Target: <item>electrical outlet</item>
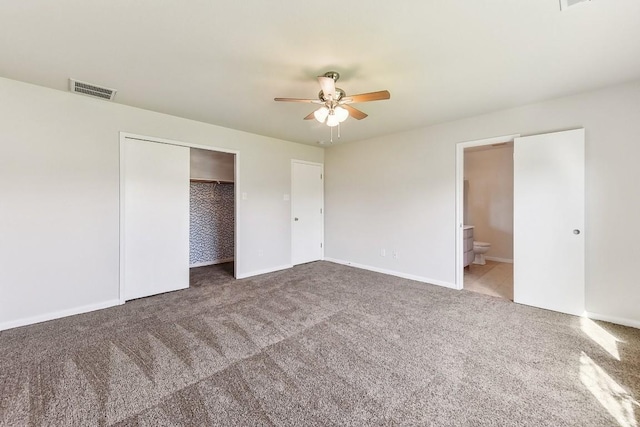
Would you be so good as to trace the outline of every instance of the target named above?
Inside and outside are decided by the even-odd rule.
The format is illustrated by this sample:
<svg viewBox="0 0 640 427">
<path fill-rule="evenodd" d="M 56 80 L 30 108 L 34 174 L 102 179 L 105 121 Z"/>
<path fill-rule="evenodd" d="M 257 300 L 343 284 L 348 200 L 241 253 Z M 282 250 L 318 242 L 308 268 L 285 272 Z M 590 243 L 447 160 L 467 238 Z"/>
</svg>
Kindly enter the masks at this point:
<svg viewBox="0 0 640 427">
<path fill-rule="evenodd" d="M 382 248 L 380 254 L 382 257 L 386 257 L 386 249 Z"/>
<path fill-rule="evenodd" d="M 398 255 L 397 251 L 394 250 L 392 253 L 394 259 L 398 259 Z"/>
<path fill-rule="evenodd" d="M 259 250 L 258 252 L 258 256 L 261 257 L 264 255 L 264 251 L 263 250 Z"/>
</svg>

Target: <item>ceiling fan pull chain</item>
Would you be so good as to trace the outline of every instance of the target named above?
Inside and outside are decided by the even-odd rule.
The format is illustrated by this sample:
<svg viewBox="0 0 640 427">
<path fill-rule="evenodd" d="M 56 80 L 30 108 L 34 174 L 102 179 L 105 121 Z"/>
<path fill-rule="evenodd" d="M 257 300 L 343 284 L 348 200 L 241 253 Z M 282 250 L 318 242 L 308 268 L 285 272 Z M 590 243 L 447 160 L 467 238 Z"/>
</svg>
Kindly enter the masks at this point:
<svg viewBox="0 0 640 427">
<path fill-rule="evenodd" d="M 333 127 L 330 127 L 330 133 L 331 139 L 330 137 L 330 142 L 333 143 Z"/>
</svg>

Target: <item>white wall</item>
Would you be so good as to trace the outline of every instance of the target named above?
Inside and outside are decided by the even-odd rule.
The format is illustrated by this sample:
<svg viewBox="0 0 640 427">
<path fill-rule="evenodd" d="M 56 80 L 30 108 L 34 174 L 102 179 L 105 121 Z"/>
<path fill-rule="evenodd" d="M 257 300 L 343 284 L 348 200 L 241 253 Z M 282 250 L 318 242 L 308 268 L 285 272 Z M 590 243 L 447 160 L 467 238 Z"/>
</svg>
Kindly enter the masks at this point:
<svg viewBox="0 0 640 427">
<path fill-rule="evenodd" d="M 468 183 L 466 202 L 466 207 L 468 214 L 466 224 L 474 226 L 474 240 L 479 241 L 489 242 L 491 247 L 487 254 L 488 259 L 497 258 L 501 260 L 513 260 L 513 144 L 496 147 L 481 147 L 465 149 L 464 158 L 464 176 Z"/>
<path fill-rule="evenodd" d="M 239 190 L 247 193 L 247 200 L 239 200 L 237 275 L 244 276 L 291 265 L 290 205 L 282 196 L 290 192 L 290 159 L 323 162 L 323 149 L 247 133 L 0 78 L 0 329 L 117 303 L 119 283 L 119 131 L 235 150 L 239 150 Z"/>
<path fill-rule="evenodd" d="M 635 226 L 640 215 L 637 164 L 640 152 L 640 80 L 628 84 L 415 130 L 332 147 L 325 153 L 326 229 L 326 257 L 398 272 L 453 286 L 455 279 L 455 165 L 456 143 L 515 133 L 527 135 L 584 127 L 586 131 L 586 302 L 588 311 L 640 326 L 640 292 L 635 265 L 640 257 L 640 228 Z M 382 247 L 398 251 L 399 259 L 379 256 Z"/>
</svg>

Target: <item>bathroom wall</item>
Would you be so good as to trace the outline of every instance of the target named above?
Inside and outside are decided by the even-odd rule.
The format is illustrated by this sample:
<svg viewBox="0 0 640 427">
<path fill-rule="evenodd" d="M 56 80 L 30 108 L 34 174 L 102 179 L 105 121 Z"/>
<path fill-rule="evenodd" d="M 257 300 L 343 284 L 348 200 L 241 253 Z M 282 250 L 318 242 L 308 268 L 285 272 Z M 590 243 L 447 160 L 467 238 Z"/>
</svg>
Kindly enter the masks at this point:
<svg viewBox="0 0 640 427">
<path fill-rule="evenodd" d="M 491 243 L 491 247 L 486 256 L 490 260 L 513 262 L 513 144 L 503 146 L 487 146 L 470 148 L 465 150 L 464 163 L 464 176 L 468 183 L 467 196 L 467 224 L 474 225 L 474 240 L 482 241 Z"/>
<path fill-rule="evenodd" d="M 209 265 L 224 261 L 228 261 L 234 257 L 234 185 L 228 183 L 190 182 L 190 267 Z"/>
</svg>

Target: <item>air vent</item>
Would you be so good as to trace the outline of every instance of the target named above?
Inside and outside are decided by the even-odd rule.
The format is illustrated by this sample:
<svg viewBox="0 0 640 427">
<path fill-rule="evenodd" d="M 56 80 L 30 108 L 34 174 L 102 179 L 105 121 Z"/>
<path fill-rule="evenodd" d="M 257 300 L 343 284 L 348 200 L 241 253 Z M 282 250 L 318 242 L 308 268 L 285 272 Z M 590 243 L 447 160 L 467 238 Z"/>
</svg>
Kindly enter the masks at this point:
<svg viewBox="0 0 640 427">
<path fill-rule="evenodd" d="M 582 2 L 588 1 L 592 1 L 590 0 L 560 0 L 560 8 L 561 10 L 565 10 L 570 7 Z"/>
<path fill-rule="evenodd" d="M 109 100 L 113 100 L 114 97 L 117 91 L 113 89 L 101 87 L 90 83 L 83 82 L 73 79 L 69 79 L 70 85 L 70 91 L 73 92 Z"/>
</svg>

